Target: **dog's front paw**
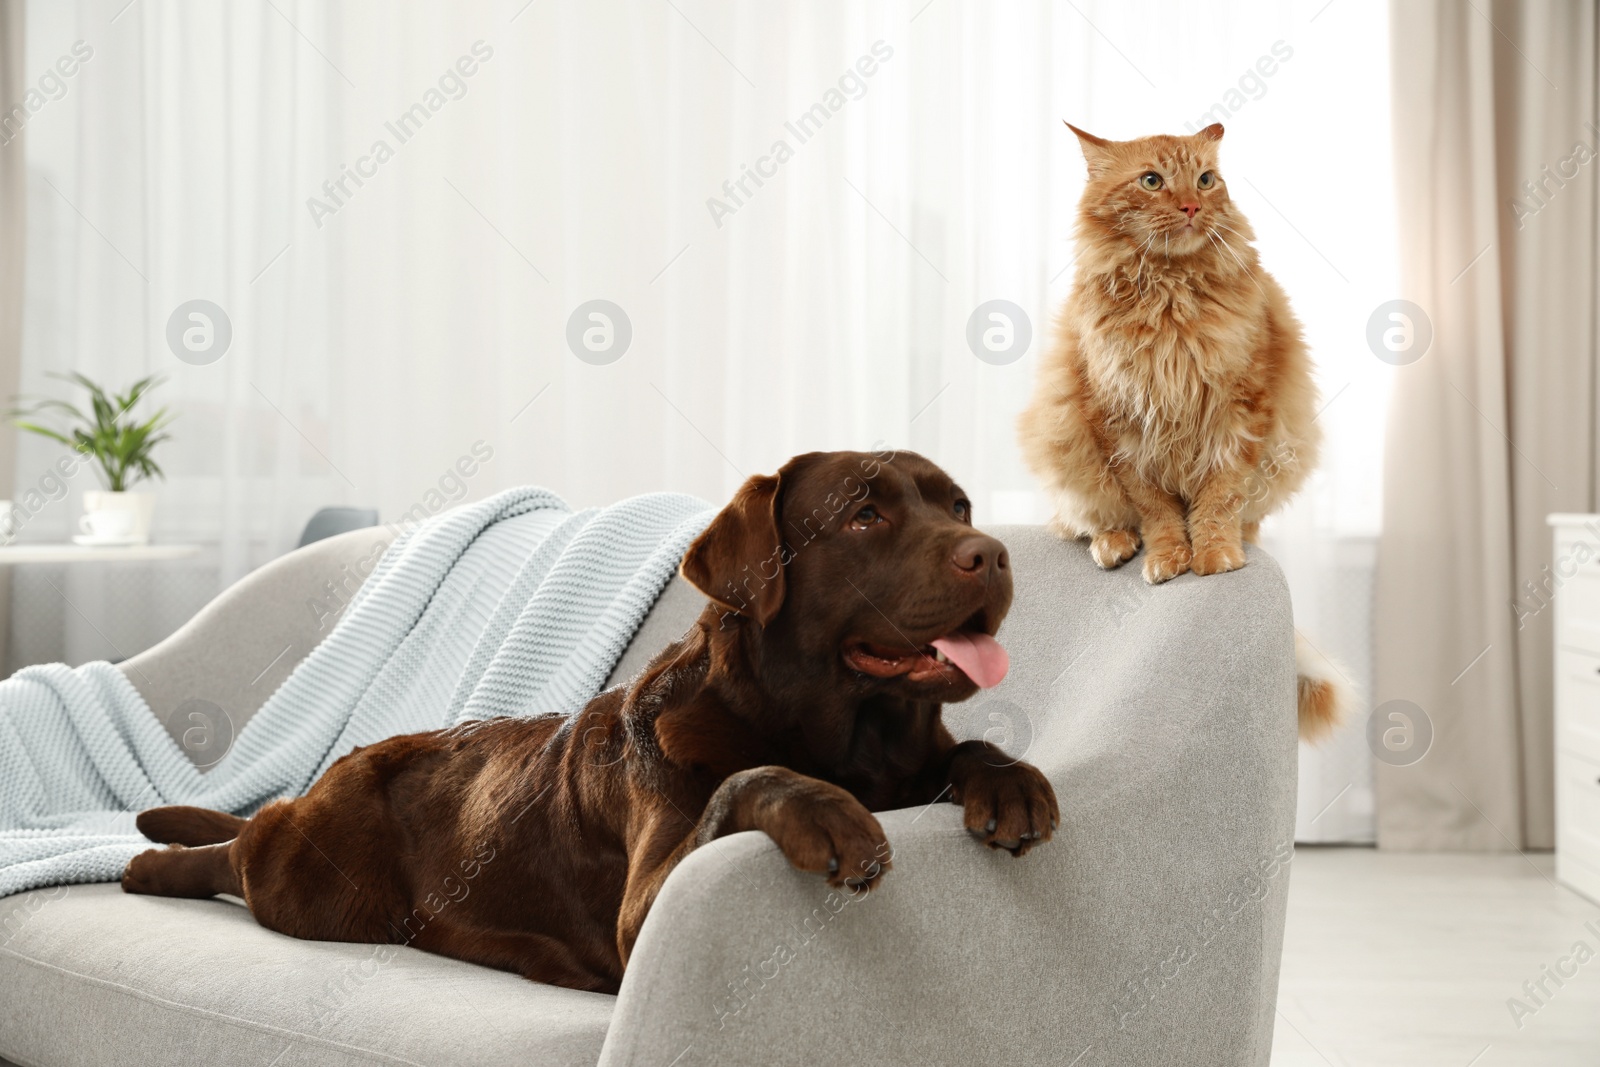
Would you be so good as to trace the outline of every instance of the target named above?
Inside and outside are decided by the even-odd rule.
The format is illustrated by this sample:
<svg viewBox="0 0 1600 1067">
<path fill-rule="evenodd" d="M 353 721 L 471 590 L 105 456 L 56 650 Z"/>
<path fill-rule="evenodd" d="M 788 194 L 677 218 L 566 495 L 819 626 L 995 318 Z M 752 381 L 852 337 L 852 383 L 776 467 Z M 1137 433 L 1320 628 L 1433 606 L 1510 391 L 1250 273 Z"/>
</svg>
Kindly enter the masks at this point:
<svg viewBox="0 0 1600 1067">
<path fill-rule="evenodd" d="M 891 866 L 887 838 L 877 819 L 850 793 L 829 783 L 815 782 L 804 798 L 791 798 L 766 826 L 766 830 L 796 869 L 823 874 L 832 886 L 870 889 Z"/>
<path fill-rule="evenodd" d="M 963 805 L 965 829 L 990 847 L 1009 851 L 1018 857 L 1026 854 L 1034 845 L 1050 840 L 1060 821 L 1059 807 L 1051 782 L 1036 768 L 1024 762 L 1001 766 L 986 765 L 970 770 L 952 792 L 952 801 Z"/>
<path fill-rule="evenodd" d="M 1149 539 L 1146 545 L 1146 552 L 1143 568 L 1143 577 L 1149 585 L 1161 584 L 1184 573 L 1190 569 L 1193 558 L 1193 553 L 1186 535 L 1180 534 Z"/>
</svg>

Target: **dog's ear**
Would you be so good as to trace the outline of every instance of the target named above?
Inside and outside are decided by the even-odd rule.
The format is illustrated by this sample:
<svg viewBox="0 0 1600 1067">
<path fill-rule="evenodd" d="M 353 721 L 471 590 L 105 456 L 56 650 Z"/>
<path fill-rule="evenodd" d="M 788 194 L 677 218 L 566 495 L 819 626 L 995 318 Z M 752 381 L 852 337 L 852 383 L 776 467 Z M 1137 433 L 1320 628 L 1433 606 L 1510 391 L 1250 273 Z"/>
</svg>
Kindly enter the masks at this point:
<svg viewBox="0 0 1600 1067">
<path fill-rule="evenodd" d="M 689 546 L 680 566 L 680 573 L 693 586 L 728 612 L 744 616 L 764 627 L 777 615 L 785 596 L 783 549 L 779 532 L 780 475 L 757 475 L 748 479 L 702 534 Z"/>
</svg>

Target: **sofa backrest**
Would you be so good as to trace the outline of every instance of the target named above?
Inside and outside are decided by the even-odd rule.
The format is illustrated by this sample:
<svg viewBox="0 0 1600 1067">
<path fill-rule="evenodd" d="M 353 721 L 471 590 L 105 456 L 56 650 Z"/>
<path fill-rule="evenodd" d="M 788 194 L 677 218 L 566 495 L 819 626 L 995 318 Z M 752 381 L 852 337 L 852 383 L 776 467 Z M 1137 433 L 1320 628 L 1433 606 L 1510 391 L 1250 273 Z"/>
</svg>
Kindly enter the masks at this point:
<svg viewBox="0 0 1600 1067">
<path fill-rule="evenodd" d="M 1105 676 L 1111 649 L 1133 640 L 1176 648 L 1187 642 L 1236 585 L 1262 586 L 1261 591 L 1242 600 L 1267 616 L 1263 623 L 1289 633 L 1287 603 L 1276 567 L 1264 557 L 1236 577 L 1150 589 L 1132 568 L 1107 575 L 1092 566 L 1080 546 L 1065 546 L 1042 527 L 992 527 L 1011 550 L 1019 595 L 1000 636 L 1012 656 L 1012 675 L 1004 686 L 945 709 L 945 719 L 957 737 L 987 737 L 1025 752 L 1038 734 L 1055 732 L 1038 718 L 1059 719 L 1046 711 L 1087 676 Z M 199 700 L 224 709 L 236 733 L 330 630 L 388 542 L 385 529 L 357 530 L 311 544 L 268 563 L 223 592 L 171 637 L 119 666 L 180 744 L 189 717 L 177 713 L 185 702 Z M 607 681 L 610 686 L 632 678 L 660 649 L 683 634 L 703 608 L 704 596 L 675 575 L 653 607 Z M 1114 679 L 1116 685 L 1137 689 L 1131 677 Z"/>
<path fill-rule="evenodd" d="M 646 617 L 608 679 L 607 687 L 627 681 L 642 669 L 664 647 L 684 634 L 699 615 L 707 602 L 705 596 L 680 576 L 675 574 Z"/>
<path fill-rule="evenodd" d="M 317 541 L 279 557 L 250 573 L 218 595 L 183 626 L 161 642 L 118 665 L 181 746 L 187 718 L 175 713 L 185 702 L 198 701 L 224 709 L 236 733 L 328 633 L 392 539 L 387 527 L 356 530 Z"/>
</svg>

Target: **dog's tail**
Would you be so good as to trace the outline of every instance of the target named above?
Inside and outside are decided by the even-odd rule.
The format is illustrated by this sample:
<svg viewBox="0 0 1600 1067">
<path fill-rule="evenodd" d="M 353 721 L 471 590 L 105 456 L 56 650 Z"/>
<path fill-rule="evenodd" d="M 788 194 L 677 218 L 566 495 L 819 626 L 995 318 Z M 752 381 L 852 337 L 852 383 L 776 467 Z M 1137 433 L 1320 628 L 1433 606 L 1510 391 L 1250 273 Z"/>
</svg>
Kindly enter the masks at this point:
<svg viewBox="0 0 1600 1067">
<path fill-rule="evenodd" d="M 176 844 L 195 847 L 228 842 L 236 837 L 248 820 L 225 813 L 191 806 L 168 806 L 148 810 L 137 816 L 136 826 L 144 836 L 160 844 Z"/>
<path fill-rule="evenodd" d="M 1297 631 L 1295 641 L 1299 735 L 1301 739 L 1315 743 L 1325 739 L 1347 718 L 1353 707 L 1353 695 L 1345 673 L 1331 660 L 1314 647 Z"/>
</svg>

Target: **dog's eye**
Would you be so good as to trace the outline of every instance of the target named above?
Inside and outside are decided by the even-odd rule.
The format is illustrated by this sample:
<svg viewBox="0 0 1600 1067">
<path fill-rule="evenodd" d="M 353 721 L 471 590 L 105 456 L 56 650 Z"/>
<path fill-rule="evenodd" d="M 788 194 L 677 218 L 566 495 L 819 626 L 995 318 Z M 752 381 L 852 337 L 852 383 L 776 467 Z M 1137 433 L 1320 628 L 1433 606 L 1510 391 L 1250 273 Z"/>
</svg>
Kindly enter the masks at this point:
<svg viewBox="0 0 1600 1067">
<path fill-rule="evenodd" d="M 970 517 L 971 507 L 970 502 L 964 499 L 960 499 L 955 502 L 954 507 L 954 513 L 957 518 L 964 522 L 970 521 Z"/>
<path fill-rule="evenodd" d="M 854 529 L 864 529 L 883 521 L 882 517 L 873 506 L 865 506 L 858 510 L 851 520 L 850 526 Z"/>
</svg>

